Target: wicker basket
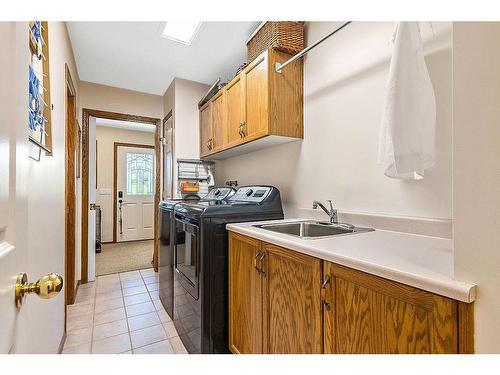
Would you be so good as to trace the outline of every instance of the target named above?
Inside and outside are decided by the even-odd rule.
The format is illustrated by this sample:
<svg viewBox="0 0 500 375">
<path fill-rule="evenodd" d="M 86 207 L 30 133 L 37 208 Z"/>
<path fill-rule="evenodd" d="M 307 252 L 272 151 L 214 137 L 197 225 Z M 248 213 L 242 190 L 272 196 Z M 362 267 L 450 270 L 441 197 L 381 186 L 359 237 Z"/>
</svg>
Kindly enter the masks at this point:
<svg viewBox="0 0 500 375">
<path fill-rule="evenodd" d="M 293 55 L 301 51 L 304 47 L 304 26 L 305 22 L 285 21 L 269 21 L 267 22 L 263 22 L 251 36 L 247 43 L 247 50 L 248 62 L 250 62 L 264 51 L 270 48 L 274 48 L 287 53 Z"/>
</svg>

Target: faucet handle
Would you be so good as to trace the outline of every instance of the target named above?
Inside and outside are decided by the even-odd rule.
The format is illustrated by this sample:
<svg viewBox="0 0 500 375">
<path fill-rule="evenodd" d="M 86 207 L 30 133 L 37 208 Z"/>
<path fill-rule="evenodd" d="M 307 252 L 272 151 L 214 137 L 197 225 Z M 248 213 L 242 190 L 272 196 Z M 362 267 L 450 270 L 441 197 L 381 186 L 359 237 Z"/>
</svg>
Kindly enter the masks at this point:
<svg viewBox="0 0 500 375">
<path fill-rule="evenodd" d="M 328 203 L 329 201 L 330 209 L 332 212 L 334 209 L 333 205 L 332 200 L 327 200 Z"/>
</svg>

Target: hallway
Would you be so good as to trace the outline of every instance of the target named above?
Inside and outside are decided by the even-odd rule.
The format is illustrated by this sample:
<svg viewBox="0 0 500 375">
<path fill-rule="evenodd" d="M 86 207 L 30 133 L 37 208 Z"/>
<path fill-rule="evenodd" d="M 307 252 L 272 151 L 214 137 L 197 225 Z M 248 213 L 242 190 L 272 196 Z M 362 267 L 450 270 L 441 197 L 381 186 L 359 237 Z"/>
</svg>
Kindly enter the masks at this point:
<svg viewBox="0 0 500 375">
<path fill-rule="evenodd" d="M 96 282 L 80 285 L 76 298 L 75 304 L 68 306 L 67 319 L 67 337 L 62 354 L 110 354 L 114 353 L 133 354 L 184 354 L 186 351 L 170 318 L 164 309 L 158 297 L 158 274 L 150 268 L 139 271 L 133 271 L 96 277 Z"/>
<path fill-rule="evenodd" d="M 101 253 L 97 253 L 95 261 L 96 271 L 96 276 L 100 276 L 105 275 L 122 272 L 145 269 L 151 267 L 151 263 L 153 256 L 153 252 L 154 240 L 145 240 L 143 241 L 135 241 L 111 243 L 102 244 L 102 248 Z"/>
</svg>

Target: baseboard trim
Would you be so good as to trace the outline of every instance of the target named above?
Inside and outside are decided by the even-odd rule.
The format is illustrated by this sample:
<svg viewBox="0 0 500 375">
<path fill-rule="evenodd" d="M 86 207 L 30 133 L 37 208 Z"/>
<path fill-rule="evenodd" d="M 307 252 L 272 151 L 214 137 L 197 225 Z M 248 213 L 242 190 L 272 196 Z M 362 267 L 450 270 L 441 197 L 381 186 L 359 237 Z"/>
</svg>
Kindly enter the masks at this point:
<svg viewBox="0 0 500 375">
<path fill-rule="evenodd" d="M 61 339 L 58 350 L 58 354 L 62 354 L 62 353 L 66 339 L 66 332 L 64 332 Z"/>
</svg>

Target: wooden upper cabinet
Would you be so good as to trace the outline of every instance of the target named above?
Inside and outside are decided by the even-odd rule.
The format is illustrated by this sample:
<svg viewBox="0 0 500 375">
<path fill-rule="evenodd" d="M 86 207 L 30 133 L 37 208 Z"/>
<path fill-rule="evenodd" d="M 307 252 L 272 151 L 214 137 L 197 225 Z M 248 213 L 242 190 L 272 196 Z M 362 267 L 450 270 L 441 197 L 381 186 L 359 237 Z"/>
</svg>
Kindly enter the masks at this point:
<svg viewBox="0 0 500 375">
<path fill-rule="evenodd" d="M 200 110 L 199 123 L 200 121 L 200 156 L 202 157 L 210 154 L 212 147 L 213 139 L 212 124 L 211 107 L 211 103 L 206 103 Z"/>
<path fill-rule="evenodd" d="M 265 256 L 262 262 L 262 276 L 264 280 L 263 302 L 264 315 L 263 329 L 264 335 L 264 352 L 269 353 L 291 354 L 312 353 L 319 354 L 323 353 L 321 289 L 322 263 L 319 259 L 269 244 L 264 244 L 263 249 Z"/>
<path fill-rule="evenodd" d="M 222 90 L 214 96 L 211 103 L 212 107 L 211 113 L 212 117 L 213 147 L 212 152 L 216 152 L 220 150 L 224 147 L 226 143 L 225 138 L 226 115 L 225 108 L 225 92 L 226 91 Z"/>
<path fill-rule="evenodd" d="M 269 132 L 269 101 L 268 78 L 268 60 L 267 55 L 262 55 L 256 59 L 245 69 L 243 73 L 245 85 L 245 118 L 242 129 L 242 137 L 245 142 L 257 138 L 267 135 Z"/>
<path fill-rule="evenodd" d="M 226 93 L 226 111 L 227 115 L 226 128 L 226 137 L 228 146 L 234 145 L 240 142 L 241 138 L 240 132 L 242 123 L 244 122 L 244 90 L 242 76 L 240 74 L 225 87 Z"/>
<path fill-rule="evenodd" d="M 209 154 L 212 156 L 223 155 L 226 150 L 267 137 L 274 137 L 274 142 L 260 142 L 261 147 L 256 146 L 252 149 L 258 149 L 266 145 L 283 143 L 290 140 L 303 138 L 303 63 L 301 58 L 290 64 L 279 73 L 275 69 L 276 63 L 282 63 L 289 59 L 290 55 L 273 49 L 269 49 L 260 55 L 222 89 L 211 101 L 214 121 L 217 119 L 217 124 L 222 123 L 222 131 L 218 133 L 218 127 L 214 122 L 214 147 Z M 222 145 L 216 140 L 222 135 Z M 203 156 L 208 154 L 201 152 Z"/>
<path fill-rule="evenodd" d="M 257 240 L 244 236 L 230 232 L 229 237 L 229 246 L 231 250 L 229 253 L 229 341 L 230 349 L 233 353 L 250 354 L 258 354 L 263 353 L 262 308 L 262 285 L 263 281 L 256 268 L 256 260 L 260 252 L 261 243 Z"/>
<path fill-rule="evenodd" d="M 324 310 L 325 344 L 325 353 L 354 354 L 387 354 L 408 353 L 412 354 L 427 353 L 458 353 L 458 332 L 457 301 L 427 292 L 359 271 L 324 261 L 324 274 L 331 279 L 326 288 L 325 300 L 330 308 Z"/>
</svg>

